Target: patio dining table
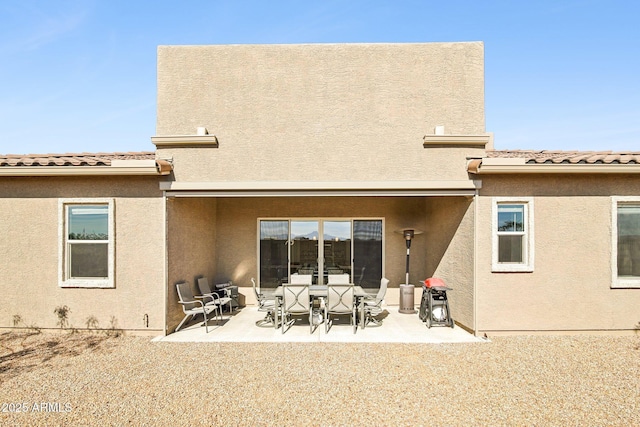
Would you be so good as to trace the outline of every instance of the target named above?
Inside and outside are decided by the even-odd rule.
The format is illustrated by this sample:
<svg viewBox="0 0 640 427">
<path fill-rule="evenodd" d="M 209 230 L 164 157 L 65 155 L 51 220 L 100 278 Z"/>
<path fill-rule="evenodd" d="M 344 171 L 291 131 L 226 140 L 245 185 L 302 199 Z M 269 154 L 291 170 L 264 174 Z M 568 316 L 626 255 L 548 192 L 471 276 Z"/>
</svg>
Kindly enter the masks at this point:
<svg viewBox="0 0 640 427">
<path fill-rule="evenodd" d="M 359 313 L 359 320 L 360 328 L 364 329 L 364 305 L 363 303 L 364 299 L 370 296 L 361 286 L 351 284 L 354 288 L 354 299 L 356 300 L 354 303 L 358 309 Z M 281 303 L 284 293 L 283 286 L 278 286 L 273 293 L 275 300 L 274 327 L 278 328 L 279 324 L 278 315 Z M 315 299 L 324 298 L 328 297 L 328 285 L 310 285 L 309 290 L 310 298 Z"/>
</svg>

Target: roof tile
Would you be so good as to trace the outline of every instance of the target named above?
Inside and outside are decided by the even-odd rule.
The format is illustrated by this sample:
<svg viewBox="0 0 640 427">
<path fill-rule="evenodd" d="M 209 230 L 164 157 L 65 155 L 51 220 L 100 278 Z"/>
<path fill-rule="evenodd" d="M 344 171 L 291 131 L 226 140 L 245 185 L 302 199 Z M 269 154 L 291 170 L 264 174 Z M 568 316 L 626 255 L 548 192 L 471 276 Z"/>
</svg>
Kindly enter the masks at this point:
<svg viewBox="0 0 640 427">
<path fill-rule="evenodd" d="M 640 164 L 640 152 L 622 152 L 600 151 L 558 151 L 542 150 L 538 151 L 532 150 L 491 150 L 486 153 L 486 157 L 499 158 L 525 158 L 527 163 L 550 163 L 559 164 L 564 163 L 577 164 L 581 163 L 592 164 Z"/>
<path fill-rule="evenodd" d="M 112 160 L 155 160 L 155 152 L 122 152 L 120 153 L 80 153 L 50 154 L 28 154 L 24 155 L 18 154 L 14 154 L 0 155 L 0 167 L 43 166 L 110 166 Z"/>
</svg>

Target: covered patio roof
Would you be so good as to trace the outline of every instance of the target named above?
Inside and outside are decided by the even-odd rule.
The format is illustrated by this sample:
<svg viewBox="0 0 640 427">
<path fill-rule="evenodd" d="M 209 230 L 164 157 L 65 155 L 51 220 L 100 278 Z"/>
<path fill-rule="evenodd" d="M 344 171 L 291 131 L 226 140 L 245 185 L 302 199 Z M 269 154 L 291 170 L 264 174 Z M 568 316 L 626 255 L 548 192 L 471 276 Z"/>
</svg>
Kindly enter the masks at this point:
<svg viewBox="0 0 640 427">
<path fill-rule="evenodd" d="M 228 181 L 206 182 L 160 182 L 160 189 L 165 191 L 168 197 L 209 197 L 292 196 L 473 196 L 481 181 L 464 180 L 450 181 L 417 181 L 303 181 L 299 182 L 285 181 Z"/>
</svg>

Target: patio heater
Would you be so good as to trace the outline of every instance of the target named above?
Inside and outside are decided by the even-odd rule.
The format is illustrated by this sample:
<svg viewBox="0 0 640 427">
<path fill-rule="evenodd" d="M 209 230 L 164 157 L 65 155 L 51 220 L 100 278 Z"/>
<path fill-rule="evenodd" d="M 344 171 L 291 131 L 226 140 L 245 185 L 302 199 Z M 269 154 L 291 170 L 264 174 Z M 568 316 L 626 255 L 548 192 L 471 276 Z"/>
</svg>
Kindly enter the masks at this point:
<svg viewBox="0 0 640 427">
<path fill-rule="evenodd" d="M 412 240 L 416 235 L 424 233 L 422 231 L 414 229 L 403 229 L 396 232 L 403 234 L 406 244 L 406 258 L 405 283 L 400 285 L 400 306 L 399 313 L 414 313 L 414 285 L 409 283 L 410 255 L 410 249 Z"/>
</svg>

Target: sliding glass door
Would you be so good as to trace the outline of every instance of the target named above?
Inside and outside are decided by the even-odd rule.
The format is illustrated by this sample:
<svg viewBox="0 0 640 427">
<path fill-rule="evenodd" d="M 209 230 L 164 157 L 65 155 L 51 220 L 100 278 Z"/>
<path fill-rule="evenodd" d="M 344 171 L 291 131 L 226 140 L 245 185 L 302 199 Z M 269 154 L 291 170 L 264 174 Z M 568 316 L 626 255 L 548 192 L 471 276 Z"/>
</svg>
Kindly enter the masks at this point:
<svg viewBox="0 0 640 427">
<path fill-rule="evenodd" d="M 378 288 L 383 272 L 383 225 L 381 219 L 260 219 L 259 224 L 260 240 L 259 244 L 260 286 L 264 288 L 274 288 L 283 283 L 287 283 L 291 274 L 312 274 L 314 284 L 327 284 L 328 274 L 349 274 L 351 282 L 369 289 Z"/>
<path fill-rule="evenodd" d="M 352 252 L 352 224 L 351 220 L 327 220 L 323 222 L 323 259 L 324 283 L 327 283 L 327 276 L 330 274 L 349 274 L 353 283 L 353 278 L 351 274 Z"/>
<path fill-rule="evenodd" d="M 271 288 L 275 288 L 288 280 L 289 256 L 288 252 L 289 232 L 289 220 L 260 220 L 259 264 L 260 277 L 259 281 L 261 289 Z"/>
<path fill-rule="evenodd" d="M 290 220 L 290 238 L 289 242 L 290 258 L 290 274 L 295 274 L 314 275 L 314 284 L 317 283 L 317 274 L 320 260 L 319 253 L 319 221 L 315 220 Z"/>
<path fill-rule="evenodd" d="M 366 289 L 378 289 L 380 286 L 380 281 L 383 276 L 383 229 L 381 220 L 353 220 L 353 252 L 354 282 Z"/>
</svg>

